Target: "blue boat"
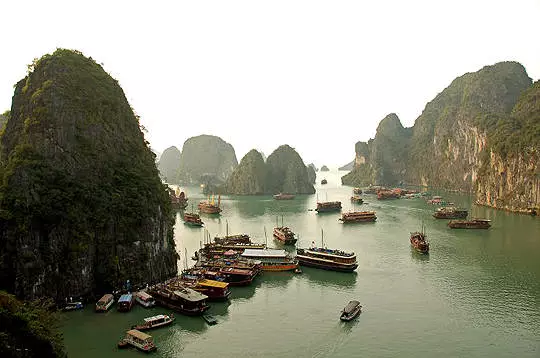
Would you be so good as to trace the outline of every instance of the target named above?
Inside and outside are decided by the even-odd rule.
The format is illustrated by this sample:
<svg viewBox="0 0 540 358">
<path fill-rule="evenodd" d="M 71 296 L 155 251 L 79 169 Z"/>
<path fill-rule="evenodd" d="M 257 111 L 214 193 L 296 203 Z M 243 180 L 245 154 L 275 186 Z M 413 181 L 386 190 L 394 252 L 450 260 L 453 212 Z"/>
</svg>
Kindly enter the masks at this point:
<svg viewBox="0 0 540 358">
<path fill-rule="evenodd" d="M 118 303 L 118 311 L 125 312 L 126 312 L 130 311 L 133 305 L 134 299 L 132 293 L 127 293 L 129 294 L 124 294 L 119 298 Z"/>
</svg>

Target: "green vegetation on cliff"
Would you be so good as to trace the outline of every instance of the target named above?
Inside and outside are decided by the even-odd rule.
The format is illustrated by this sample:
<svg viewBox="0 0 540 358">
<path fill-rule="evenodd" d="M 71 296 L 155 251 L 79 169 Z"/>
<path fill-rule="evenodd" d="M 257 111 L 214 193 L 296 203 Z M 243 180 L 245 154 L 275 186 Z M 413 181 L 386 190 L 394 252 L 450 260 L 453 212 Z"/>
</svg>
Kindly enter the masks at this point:
<svg viewBox="0 0 540 358">
<path fill-rule="evenodd" d="M 186 140 L 182 148 L 178 180 L 182 184 L 199 184 L 207 180 L 208 176 L 214 178 L 216 182 L 224 183 L 228 177 L 233 171 L 238 164 L 234 149 L 231 144 L 228 143 L 216 136 L 206 135 L 200 135 Z"/>
<path fill-rule="evenodd" d="M 93 60 L 76 51 L 59 49 L 51 55 L 45 55 L 34 63 L 28 76 L 16 85 L 10 118 L 2 137 L 0 203 L 0 287 L 26 298 L 48 296 L 59 299 L 112 289 L 129 279 L 135 284 L 163 279 L 177 273 L 172 227 L 174 220 L 166 187 L 161 183 L 155 163 L 155 157 L 148 147 L 135 115 L 117 81 L 112 78 Z"/>
<path fill-rule="evenodd" d="M 315 184 L 316 182 L 316 170 L 314 164 L 309 164 L 307 167 L 307 169 L 308 179 L 311 184 Z"/>
<path fill-rule="evenodd" d="M 10 111 L 8 110 L 1 114 L 0 115 L 0 133 L 2 133 L 11 115 Z"/>
<path fill-rule="evenodd" d="M 285 193 L 304 194 L 313 194 L 315 190 L 310 180 L 307 168 L 299 155 L 294 149 L 287 145 L 283 145 L 278 148 L 270 155 L 265 163 L 260 153 L 253 149 L 245 156 L 229 178 L 223 189 L 228 194 L 248 195 Z"/>
<path fill-rule="evenodd" d="M 58 317 L 47 309 L 47 302 L 32 302 L 24 303 L 18 300 L 14 296 L 0 290 L 0 356 L 4 358 L 43 357 L 65 357 L 66 355 L 63 350 L 63 345 L 62 338 L 58 328 Z"/>
<path fill-rule="evenodd" d="M 224 190 L 229 194 L 242 195 L 257 195 L 264 194 L 266 190 L 267 169 L 261 153 L 254 149 L 253 149 L 243 157 L 240 163 L 229 177 L 226 182 Z"/>
<path fill-rule="evenodd" d="M 171 146 L 164 151 L 160 157 L 158 164 L 158 168 L 162 176 L 167 183 L 174 184 L 178 184 L 178 173 L 180 165 L 181 157 L 181 153 L 175 146 Z"/>
</svg>

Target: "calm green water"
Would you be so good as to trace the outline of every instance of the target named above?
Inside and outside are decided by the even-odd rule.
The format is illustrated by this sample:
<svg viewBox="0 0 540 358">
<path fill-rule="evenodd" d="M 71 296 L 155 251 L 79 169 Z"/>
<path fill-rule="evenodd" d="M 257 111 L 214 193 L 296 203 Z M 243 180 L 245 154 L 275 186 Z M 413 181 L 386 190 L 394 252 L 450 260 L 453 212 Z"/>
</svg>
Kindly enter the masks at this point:
<svg viewBox="0 0 540 358">
<path fill-rule="evenodd" d="M 457 204 L 470 209 L 472 216 L 490 218 L 493 225 L 489 230 L 452 230 L 446 227 L 446 221 L 430 217 L 434 208 L 422 199 L 407 199 L 379 202 L 371 195 L 364 195 L 366 203 L 358 208 L 377 211 L 377 223 L 341 225 L 338 214 L 319 215 L 314 212 L 316 195 L 298 197 L 292 201 L 275 201 L 268 197 L 222 197 L 223 214 L 220 218 L 203 217 L 211 237 L 225 234 L 227 220 L 230 234 L 248 232 L 255 241 L 264 242 L 264 229 L 270 234 L 278 216 L 283 215 L 284 223 L 300 234 L 299 246 L 309 246 L 312 240 L 320 243 L 322 227 L 326 246 L 356 251 L 359 263 L 358 273 L 350 274 L 303 268 L 304 274 L 265 273 L 250 287 L 233 287 L 232 299 L 226 303 L 213 303 L 210 311 L 220 322 L 210 327 L 199 317 L 178 316 L 174 326 L 151 332 L 158 347 L 155 357 L 354 357 L 540 357 L 540 219 L 471 205 L 471 198 L 454 194 L 439 193 Z M 137 305 L 131 313 L 119 313 L 115 309 L 105 314 L 95 314 L 91 308 L 64 314 L 63 331 L 69 355 L 75 357 L 134 357 L 143 354 L 133 350 L 117 350 L 116 345 L 125 330 L 146 316 L 169 311 L 159 308 L 146 310 Z M 194 265 L 190 258 L 203 239 L 203 229 L 186 227 L 178 215 L 175 234 L 178 251 L 182 257 L 178 268 L 185 267 L 184 252 L 188 252 L 187 265 Z M 329 184 L 317 187 L 319 200 L 341 200 L 345 210 L 352 209 L 350 202 L 352 187 L 341 187 L 339 178 L 343 173 L 323 173 Z M 419 229 L 423 220 L 431 243 L 429 257 L 411 251 L 408 233 Z M 364 308 L 358 319 L 348 323 L 339 321 L 339 312 L 351 298 L 360 300 Z M 195 205 L 202 197 L 197 188 L 187 188 L 188 196 Z M 268 245 L 279 246 L 269 234 Z"/>
</svg>

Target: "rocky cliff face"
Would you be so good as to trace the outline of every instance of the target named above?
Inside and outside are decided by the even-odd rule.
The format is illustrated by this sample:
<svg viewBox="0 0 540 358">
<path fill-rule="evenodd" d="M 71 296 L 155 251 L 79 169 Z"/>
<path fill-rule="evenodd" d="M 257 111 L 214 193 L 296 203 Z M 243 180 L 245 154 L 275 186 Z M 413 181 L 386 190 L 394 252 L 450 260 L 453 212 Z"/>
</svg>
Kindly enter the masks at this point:
<svg viewBox="0 0 540 358">
<path fill-rule="evenodd" d="M 537 191 L 535 181 L 530 179 L 536 168 L 529 159 L 534 160 L 539 145 L 531 139 L 531 133 L 537 133 L 534 125 L 537 97 L 530 92 L 528 97 L 516 105 L 519 97 L 532 84 L 523 66 L 515 62 L 503 62 L 460 77 L 428 104 L 411 129 L 403 128 L 396 118 L 385 118 L 379 127 L 375 138 L 367 143 L 358 142 L 356 146 L 355 170 L 342 178 L 342 183 L 350 185 L 383 184 L 394 185 L 400 182 L 465 191 L 479 190 L 479 202 L 495 206 L 515 209 L 526 201 L 531 202 L 538 201 L 530 197 Z M 507 143 L 524 142 L 528 144 L 521 146 L 521 151 L 515 151 L 508 155 L 495 148 L 513 146 Z M 497 178 L 495 173 L 505 161 L 511 174 L 502 179 Z M 521 122 L 516 118 L 528 118 L 528 129 L 518 130 Z M 515 190 L 524 191 L 524 195 L 511 204 L 509 197 L 515 197 Z M 518 189 L 524 187 L 526 181 L 530 189 Z"/>
<path fill-rule="evenodd" d="M 175 146 L 171 146 L 164 151 L 161 155 L 158 164 L 158 168 L 162 176 L 167 183 L 174 184 L 178 184 L 178 173 L 180 165 L 181 157 L 181 153 Z"/>
<path fill-rule="evenodd" d="M 281 192 L 285 193 L 306 194 L 314 194 L 315 190 L 309 179 L 306 166 L 298 153 L 294 149 L 287 145 L 282 145 L 275 150 L 268 158 L 266 163 L 268 172 L 267 189 L 268 193 L 273 194 Z"/>
<path fill-rule="evenodd" d="M 264 194 L 266 190 L 267 169 L 261 153 L 254 149 L 253 149 L 243 157 L 240 163 L 229 177 L 225 185 L 224 191 L 229 194 L 240 195 L 257 195 Z"/>
<path fill-rule="evenodd" d="M 316 182 L 316 170 L 314 164 L 310 164 L 306 167 L 307 171 L 308 179 L 311 184 L 315 184 Z"/>
<path fill-rule="evenodd" d="M 167 192 L 159 177 L 153 156 L 139 127 L 138 121 L 117 82 L 92 60 L 75 51 L 58 49 L 53 55 L 46 55 L 36 62 L 28 76 L 16 85 L 9 121 L 2 137 L 0 204 L 0 287 L 26 298 L 49 296 L 61 300 L 65 297 L 108 291 L 129 279 L 134 284 L 162 280 L 177 273 L 173 231 L 174 221 Z"/>
<path fill-rule="evenodd" d="M 200 179 L 207 176 L 213 178 L 218 182 L 224 183 L 229 176 L 238 164 L 234 149 L 232 145 L 215 136 L 207 135 L 201 135 L 199 136 L 190 138 L 184 143 L 181 155 L 179 174 L 179 182 L 183 184 L 199 184 L 207 179 Z"/>
</svg>

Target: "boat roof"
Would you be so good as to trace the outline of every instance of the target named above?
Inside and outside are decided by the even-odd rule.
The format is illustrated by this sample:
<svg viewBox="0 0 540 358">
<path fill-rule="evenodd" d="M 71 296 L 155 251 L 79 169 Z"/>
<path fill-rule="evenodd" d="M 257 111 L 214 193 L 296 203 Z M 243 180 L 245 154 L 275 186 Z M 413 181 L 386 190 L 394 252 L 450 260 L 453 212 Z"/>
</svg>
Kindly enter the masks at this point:
<svg viewBox="0 0 540 358">
<path fill-rule="evenodd" d="M 344 312 L 349 313 L 353 311 L 359 304 L 360 306 L 360 302 L 355 300 L 351 300 L 344 309 Z"/>
<path fill-rule="evenodd" d="M 174 291 L 175 294 L 180 297 L 186 300 L 193 302 L 201 301 L 206 299 L 209 297 L 189 288 L 185 287 L 184 288 L 177 290 Z"/>
<path fill-rule="evenodd" d="M 225 282 L 218 281 L 214 280 L 204 279 L 199 281 L 199 284 L 205 286 L 221 288 L 225 288 L 229 286 L 229 284 Z"/>
<path fill-rule="evenodd" d="M 145 299 L 149 299 L 154 298 L 146 292 L 144 291 L 140 291 L 138 292 L 137 293 L 137 294 L 140 298 Z"/>
<path fill-rule="evenodd" d="M 281 249 L 246 249 L 242 254 L 241 256 L 248 257 L 285 257 L 287 256 L 287 252 L 285 250 Z"/>
<path fill-rule="evenodd" d="M 159 315 L 158 315 L 150 317 L 144 318 L 144 320 L 145 322 L 149 322 L 161 319 L 165 319 L 167 316 L 161 314 Z"/>
<path fill-rule="evenodd" d="M 131 301 L 132 299 L 132 294 L 130 293 L 128 294 L 124 294 L 119 298 L 118 302 Z"/>
<path fill-rule="evenodd" d="M 126 332 L 127 334 L 135 337 L 141 340 L 146 340 L 148 339 L 153 337 L 143 332 L 136 330 L 137 329 L 133 329 Z"/>
<path fill-rule="evenodd" d="M 335 257 L 339 257 L 352 258 L 356 256 L 354 252 L 346 252 L 338 250 L 331 249 L 315 248 L 304 249 L 312 253 L 326 256 Z"/>
<path fill-rule="evenodd" d="M 107 301 L 115 297 L 111 294 L 106 294 L 104 295 L 103 295 L 99 301 Z"/>
</svg>

